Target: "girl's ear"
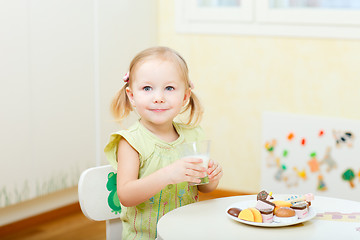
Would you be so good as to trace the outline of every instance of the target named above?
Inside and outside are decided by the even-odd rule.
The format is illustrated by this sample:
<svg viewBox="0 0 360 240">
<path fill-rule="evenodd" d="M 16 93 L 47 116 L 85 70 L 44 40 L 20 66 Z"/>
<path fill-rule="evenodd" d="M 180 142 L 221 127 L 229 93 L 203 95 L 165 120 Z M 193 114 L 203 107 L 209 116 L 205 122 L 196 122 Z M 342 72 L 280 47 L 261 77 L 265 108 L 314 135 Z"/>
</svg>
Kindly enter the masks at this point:
<svg viewBox="0 0 360 240">
<path fill-rule="evenodd" d="M 187 88 L 189 89 L 185 90 L 184 98 L 183 102 L 183 106 L 185 106 L 188 102 L 190 98 L 191 94 L 191 88 Z"/>
<path fill-rule="evenodd" d="M 135 107 L 134 98 L 134 96 L 132 90 L 131 91 L 130 87 L 126 87 L 126 93 L 130 101 L 130 103 L 131 103 L 133 107 Z"/>
</svg>

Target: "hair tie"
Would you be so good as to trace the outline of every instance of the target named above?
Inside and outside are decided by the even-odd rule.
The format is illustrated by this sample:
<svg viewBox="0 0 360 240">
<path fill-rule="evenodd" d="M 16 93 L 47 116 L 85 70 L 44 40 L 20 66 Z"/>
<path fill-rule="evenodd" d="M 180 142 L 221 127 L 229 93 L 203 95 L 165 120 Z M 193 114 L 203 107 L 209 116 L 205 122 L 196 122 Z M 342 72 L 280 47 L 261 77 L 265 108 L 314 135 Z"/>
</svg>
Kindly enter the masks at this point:
<svg viewBox="0 0 360 240">
<path fill-rule="evenodd" d="M 189 81 L 190 88 L 193 89 L 194 89 L 194 85 L 192 81 Z"/>
<path fill-rule="evenodd" d="M 124 75 L 123 80 L 125 83 L 129 82 L 129 72 L 128 72 Z"/>
</svg>

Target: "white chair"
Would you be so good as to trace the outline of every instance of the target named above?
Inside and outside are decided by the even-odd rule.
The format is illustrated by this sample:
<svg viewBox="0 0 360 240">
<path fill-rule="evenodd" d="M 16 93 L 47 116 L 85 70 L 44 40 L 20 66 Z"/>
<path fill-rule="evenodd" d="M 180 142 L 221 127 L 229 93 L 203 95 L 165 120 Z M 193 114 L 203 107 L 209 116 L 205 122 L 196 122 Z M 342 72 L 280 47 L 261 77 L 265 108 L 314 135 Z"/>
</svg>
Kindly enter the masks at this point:
<svg viewBox="0 0 360 240">
<path fill-rule="evenodd" d="M 94 167 L 86 170 L 81 174 L 78 185 L 78 194 L 80 206 L 83 213 L 89 219 L 97 221 L 106 221 L 106 240 L 117 240 L 121 239 L 122 231 L 122 223 L 119 217 L 120 211 L 120 206 L 116 191 L 116 171 L 109 165 L 104 166 Z"/>
</svg>

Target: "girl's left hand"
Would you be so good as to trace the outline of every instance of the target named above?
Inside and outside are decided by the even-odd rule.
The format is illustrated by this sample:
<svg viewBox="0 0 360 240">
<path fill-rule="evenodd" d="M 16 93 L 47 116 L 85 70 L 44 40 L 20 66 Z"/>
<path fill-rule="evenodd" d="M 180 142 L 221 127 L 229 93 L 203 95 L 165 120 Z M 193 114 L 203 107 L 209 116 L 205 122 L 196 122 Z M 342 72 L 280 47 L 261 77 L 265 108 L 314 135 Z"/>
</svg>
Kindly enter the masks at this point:
<svg viewBox="0 0 360 240">
<path fill-rule="evenodd" d="M 208 174 L 209 182 L 219 181 L 223 175 L 223 173 L 221 165 L 218 163 L 210 159 L 207 172 Z"/>
</svg>

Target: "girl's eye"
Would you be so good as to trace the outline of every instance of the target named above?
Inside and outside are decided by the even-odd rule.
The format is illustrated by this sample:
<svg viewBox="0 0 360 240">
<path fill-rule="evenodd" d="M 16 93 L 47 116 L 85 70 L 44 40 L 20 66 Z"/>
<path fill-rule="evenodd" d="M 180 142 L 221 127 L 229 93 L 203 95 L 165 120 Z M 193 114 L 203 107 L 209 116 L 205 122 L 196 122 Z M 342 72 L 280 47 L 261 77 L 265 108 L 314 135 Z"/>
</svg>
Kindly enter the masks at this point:
<svg viewBox="0 0 360 240">
<path fill-rule="evenodd" d="M 150 91 L 151 89 L 151 87 L 150 86 L 147 86 L 143 87 L 143 90 L 146 91 Z"/>
<path fill-rule="evenodd" d="M 175 90 L 173 89 L 175 88 L 171 86 L 167 86 L 166 89 L 166 90 L 171 91 Z"/>
</svg>

